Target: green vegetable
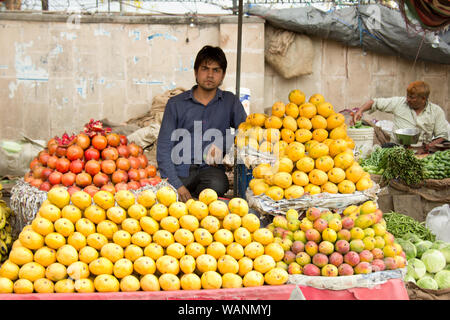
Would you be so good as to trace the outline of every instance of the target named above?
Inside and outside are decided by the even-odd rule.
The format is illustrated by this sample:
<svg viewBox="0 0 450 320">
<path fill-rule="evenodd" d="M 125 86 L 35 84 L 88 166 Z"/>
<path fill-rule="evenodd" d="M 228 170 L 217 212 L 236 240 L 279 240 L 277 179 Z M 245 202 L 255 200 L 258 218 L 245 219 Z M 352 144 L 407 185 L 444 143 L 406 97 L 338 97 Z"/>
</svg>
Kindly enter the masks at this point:
<svg viewBox="0 0 450 320">
<path fill-rule="evenodd" d="M 449 264 L 450 262 L 450 244 L 448 244 L 444 247 L 439 249 L 443 254 L 446 260 L 446 263 Z"/>
<path fill-rule="evenodd" d="M 416 243 L 422 240 L 421 239 L 421 238 L 415 234 L 410 232 L 409 232 L 404 235 L 403 239 L 410 241 L 415 244 Z"/>
<path fill-rule="evenodd" d="M 363 125 L 362 121 L 357 121 L 354 125 L 349 128 L 356 129 L 371 128 L 371 126 Z"/>
<path fill-rule="evenodd" d="M 416 284 L 416 281 L 414 277 L 408 274 L 406 274 L 403 280 L 405 282 L 412 282 Z"/>
<path fill-rule="evenodd" d="M 437 283 L 433 278 L 429 277 L 424 277 L 417 281 L 417 286 L 418 286 L 423 289 L 427 289 L 438 290 L 438 288 L 439 288 Z"/>
<path fill-rule="evenodd" d="M 445 268 L 446 264 L 445 256 L 438 250 L 434 249 L 430 249 L 423 253 L 423 254 L 421 258 L 422 261 L 425 265 L 427 272 L 433 273 L 437 273 Z"/>
<path fill-rule="evenodd" d="M 447 246 L 449 244 L 441 240 L 438 240 L 433 243 L 433 245 L 429 248 L 432 249 L 438 249 L 438 250 Z"/>
<path fill-rule="evenodd" d="M 414 234 L 421 239 L 431 241 L 435 241 L 435 235 L 425 226 L 425 222 L 419 222 L 411 217 L 403 214 L 394 212 L 386 213 L 383 216 L 386 222 L 386 227 L 389 232 L 393 234 L 395 238 L 402 238 L 404 239 L 407 234 Z M 432 244 L 430 241 L 430 246 Z"/>
<path fill-rule="evenodd" d="M 408 275 L 412 276 L 415 280 L 419 280 L 420 279 L 426 274 L 426 268 L 424 263 L 420 260 L 416 258 L 411 258 L 413 259 L 408 259 L 407 272 Z"/>
<path fill-rule="evenodd" d="M 422 162 L 417 158 L 415 156 L 412 150 L 401 147 L 395 147 L 390 149 L 383 158 L 380 164 L 381 168 L 385 169 L 382 176 L 384 180 L 389 181 L 393 179 L 400 179 L 408 185 L 415 185 L 419 183 L 424 180 L 424 170 Z"/>
<path fill-rule="evenodd" d="M 388 182 L 393 179 L 400 179 L 408 185 L 415 185 L 424 180 L 426 170 L 429 170 L 423 161 L 415 157 L 414 152 L 411 150 L 400 147 L 386 148 L 376 147 L 368 157 L 359 161 L 360 165 L 364 168 L 370 166 L 374 166 L 378 169 L 371 169 L 376 173 L 382 175 L 384 181 Z"/>
<path fill-rule="evenodd" d="M 450 149 L 445 151 L 439 151 L 422 159 L 422 163 L 424 166 L 424 175 L 426 179 L 442 179 L 450 177 Z"/>
<path fill-rule="evenodd" d="M 398 242 L 401 246 L 406 255 L 406 259 L 416 258 L 417 251 L 415 246 L 412 242 L 400 238 L 400 239 L 397 240 Z"/>
<path fill-rule="evenodd" d="M 450 271 L 446 270 L 441 270 L 435 274 L 434 279 L 438 285 L 439 289 L 445 289 L 450 288 Z"/>
<path fill-rule="evenodd" d="M 417 251 L 417 257 L 420 258 L 422 257 L 423 253 L 427 251 L 431 247 L 432 243 L 431 241 L 425 240 L 423 241 L 421 241 L 415 244 Z"/>
</svg>

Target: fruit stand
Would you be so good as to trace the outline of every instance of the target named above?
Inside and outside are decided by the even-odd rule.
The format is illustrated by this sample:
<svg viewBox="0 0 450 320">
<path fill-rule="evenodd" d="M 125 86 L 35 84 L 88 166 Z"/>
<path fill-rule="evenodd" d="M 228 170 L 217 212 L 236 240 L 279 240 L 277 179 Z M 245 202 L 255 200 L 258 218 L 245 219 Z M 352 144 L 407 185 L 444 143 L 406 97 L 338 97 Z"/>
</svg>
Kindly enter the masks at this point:
<svg viewBox="0 0 450 320">
<path fill-rule="evenodd" d="M 411 272 L 408 261 L 409 251 L 389 223 L 388 216 L 376 204 L 380 187 L 354 158 L 354 142 L 348 137 L 345 117 L 320 95 L 315 93 L 307 102 L 301 90 L 292 90 L 287 104 L 279 101 L 272 106 L 272 115 L 252 114 L 239 126 L 235 142 L 240 160 L 240 197 L 221 199 L 213 189 L 204 189 L 197 198 L 180 203 L 176 190 L 165 180 L 158 177 L 156 168 L 149 165 L 141 147 L 103 127 L 101 122 L 91 120 L 79 134 L 52 138 L 30 164 L 30 171 L 12 188 L 11 209 L 4 209 L 8 229 L 0 272 L 0 299 L 175 299 L 282 299 L 378 299 L 404 300 L 409 298 L 403 280 Z M 438 278 L 445 278 L 446 257 L 443 252 L 444 264 L 432 269 Z M 439 289 L 446 284 L 438 279 Z"/>
</svg>

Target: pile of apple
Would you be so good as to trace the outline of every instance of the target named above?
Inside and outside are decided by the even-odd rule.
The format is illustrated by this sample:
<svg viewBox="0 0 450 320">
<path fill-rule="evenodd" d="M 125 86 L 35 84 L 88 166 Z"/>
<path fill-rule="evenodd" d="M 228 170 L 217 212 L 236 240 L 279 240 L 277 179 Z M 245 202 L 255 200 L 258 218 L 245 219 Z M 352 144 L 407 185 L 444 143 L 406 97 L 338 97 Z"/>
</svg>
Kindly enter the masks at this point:
<svg viewBox="0 0 450 320">
<path fill-rule="evenodd" d="M 274 241 L 282 246 L 285 252 L 283 260 L 277 265 L 286 269 L 291 274 L 303 274 L 309 276 L 346 276 L 356 274 L 366 274 L 379 271 L 404 268 L 406 264 L 406 255 L 391 233 L 387 231 L 383 213 L 373 201 L 366 201 L 361 206 L 352 205 L 348 207 L 340 214 L 326 209 L 310 208 L 305 212 L 305 217 L 300 220 L 298 212 L 293 209 L 287 210 L 286 215 L 276 215 L 267 228 L 274 233 Z"/>
<path fill-rule="evenodd" d="M 30 171 L 26 173 L 24 178 L 26 182 L 42 191 L 48 191 L 56 186 L 66 186 L 70 194 L 82 189 L 91 195 L 100 190 L 108 191 L 114 193 L 120 190 L 136 190 L 148 184 L 157 185 L 162 179 L 156 175 L 157 171 L 153 165 L 149 165 L 147 157 L 143 153 L 143 148 L 133 142 L 129 143 L 126 136 L 111 132 L 111 128 L 104 128 L 101 122 L 92 119 L 85 126 L 83 131 L 78 134 L 70 136 L 66 133 L 60 138 L 56 137 L 49 140 L 45 149 L 41 151 L 30 163 Z"/>
</svg>

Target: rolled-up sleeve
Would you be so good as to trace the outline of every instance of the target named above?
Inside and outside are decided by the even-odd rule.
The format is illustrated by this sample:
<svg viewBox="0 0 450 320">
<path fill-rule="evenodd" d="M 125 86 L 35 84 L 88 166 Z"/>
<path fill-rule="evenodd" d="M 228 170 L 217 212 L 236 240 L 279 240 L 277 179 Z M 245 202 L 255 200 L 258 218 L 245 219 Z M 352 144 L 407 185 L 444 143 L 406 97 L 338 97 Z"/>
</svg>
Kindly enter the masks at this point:
<svg viewBox="0 0 450 320">
<path fill-rule="evenodd" d="M 157 144 L 157 161 L 159 170 L 162 178 L 168 178 L 169 182 L 173 187 L 177 189 L 183 185 L 183 184 L 179 178 L 174 164 L 171 158 L 171 154 L 174 143 L 171 139 L 172 132 L 176 129 L 177 123 L 175 104 L 169 100 L 165 109 L 158 137 Z"/>
<path fill-rule="evenodd" d="M 374 102 L 370 110 L 370 114 L 376 111 L 380 111 L 388 113 L 395 113 L 396 109 L 404 103 L 405 98 L 403 97 L 393 97 L 389 98 L 377 98 L 373 99 Z"/>
</svg>

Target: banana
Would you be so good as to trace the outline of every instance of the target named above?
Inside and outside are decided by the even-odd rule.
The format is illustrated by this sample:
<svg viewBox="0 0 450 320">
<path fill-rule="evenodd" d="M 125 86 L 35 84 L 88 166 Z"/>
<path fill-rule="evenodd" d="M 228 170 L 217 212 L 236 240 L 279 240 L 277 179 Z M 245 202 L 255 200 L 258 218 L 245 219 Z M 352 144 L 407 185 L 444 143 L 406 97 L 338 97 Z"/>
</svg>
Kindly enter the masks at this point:
<svg viewBox="0 0 450 320">
<path fill-rule="evenodd" d="M 11 208 L 7 207 L 6 208 L 6 218 L 9 218 L 12 212 Z"/>
<path fill-rule="evenodd" d="M 11 226 L 9 222 L 10 221 L 6 221 L 4 229 L 6 230 L 7 234 L 11 234 Z"/>
<path fill-rule="evenodd" d="M 8 233 L 6 236 L 6 237 L 5 241 L 4 241 L 7 246 L 11 246 L 10 245 L 12 242 L 12 238 L 11 234 Z"/>
<path fill-rule="evenodd" d="M 6 244 L 3 240 L 0 240 L 0 253 L 3 257 L 3 255 L 7 255 L 8 253 L 8 248 Z"/>
<path fill-rule="evenodd" d="M 3 229 L 5 225 L 7 220 L 6 215 L 6 211 L 2 208 L 0 208 L 0 215 L 1 213 L 0 222 L 0 229 Z"/>
<path fill-rule="evenodd" d="M 5 229 L 1 229 L 0 232 L 0 238 L 1 240 L 5 240 L 7 235 L 7 233 Z"/>
</svg>

